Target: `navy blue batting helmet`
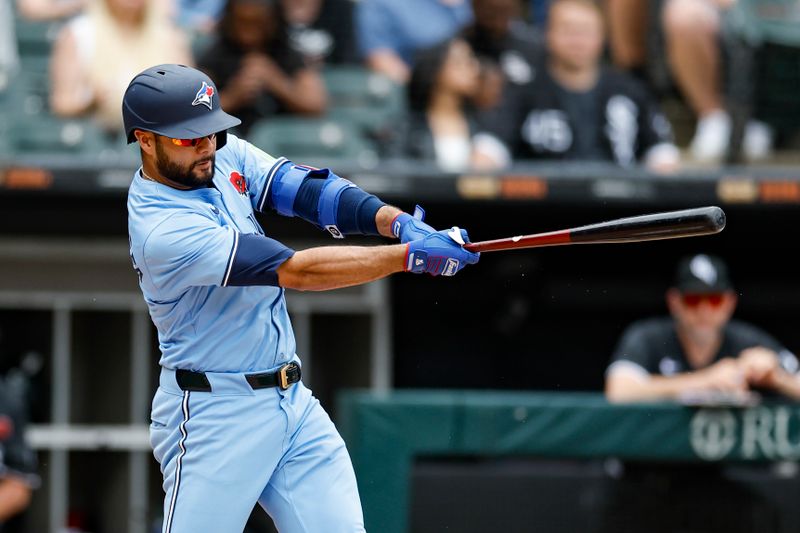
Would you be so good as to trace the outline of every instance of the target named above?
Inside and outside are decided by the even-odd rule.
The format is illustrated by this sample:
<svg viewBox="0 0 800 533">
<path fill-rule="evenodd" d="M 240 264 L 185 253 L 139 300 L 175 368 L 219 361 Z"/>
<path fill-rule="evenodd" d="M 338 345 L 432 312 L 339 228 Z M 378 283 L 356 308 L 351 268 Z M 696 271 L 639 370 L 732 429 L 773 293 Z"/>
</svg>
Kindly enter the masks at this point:
<svg viewBox="0 0 800 533">
<path fill-rule="evenodd" d="M 194 68 L 176 64 L 162 64 L 147 69 L 135 76 L 125 91 L 122 107 L 124 127 L 129 144 L 136 140 L 134 133 L 136 129 L 148 131 L 171 138 L 186 139 L 197 138 L 217 133 L 217 149 L 222 148 L 227 140 L 226 129 L 239 125 L 242 121 L 222 111 L 217 89 L 212 80 L 204 73 Z"/>
</svg>

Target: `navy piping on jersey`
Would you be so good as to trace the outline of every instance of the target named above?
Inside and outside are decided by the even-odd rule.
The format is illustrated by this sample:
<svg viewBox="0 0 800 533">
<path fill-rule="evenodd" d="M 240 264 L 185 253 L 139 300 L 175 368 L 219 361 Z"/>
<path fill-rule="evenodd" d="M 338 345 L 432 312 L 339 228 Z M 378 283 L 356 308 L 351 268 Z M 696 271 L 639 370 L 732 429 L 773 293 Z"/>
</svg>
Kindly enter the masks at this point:
<svg viewBox="0 0 800 533">
<path fill-rule="evenodd" d="M 263 212 L 268 196 L 269 191 L 272 181 L 276 174 L 279 168 L 289 161 L 285 157 L 281 157 L 276 160 L 268 175 L 267 181 L 262 193 L 261 199 L 259 200 L 257 209 L 259 212 Z"/>
<path fill-rule="evenodd" d="M 186 452 L 185 442 L 188 436 L 186 425 L 189 419 L 189 401 L 190 391 L 185 391 L 182 407 L 184 418 L 180 426 L 180 431 L 182 435 L 179 445 L 181 451 L 177 459 L 174 487 L 169 510 L 165 529 L 165 533 L 170 533 L 172 528 L 173 520 L 181 478 L 182 462 Z"/>
<path fill-rule="evenodd" d="M 224 275 L 222 286 L 227 286 L 230 275 L 233 268 L 234 261 L 236 256 L 239 242 L 239 233 L 234 231 L 234 242 L 231 250 L 226 269 L 225 276 Z"/>
</svg>

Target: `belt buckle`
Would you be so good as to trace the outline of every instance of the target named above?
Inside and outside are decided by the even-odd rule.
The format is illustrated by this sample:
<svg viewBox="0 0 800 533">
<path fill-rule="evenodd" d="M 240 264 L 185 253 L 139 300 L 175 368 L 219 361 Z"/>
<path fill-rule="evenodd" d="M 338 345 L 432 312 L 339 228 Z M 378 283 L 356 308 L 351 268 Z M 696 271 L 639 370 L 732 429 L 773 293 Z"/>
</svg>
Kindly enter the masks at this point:
<svg viewBox="0 0 800 533">
<path fill-rule="evenodd" d="M 283 365 L 278 371 L 279 381 L 279 385 L 282 390 L 286 390 L 293 384 L 300 380 L 290 381 L 289 371 L 299 371 L 299 368 L 297 364 L 293 362 Z"/>
</svg>

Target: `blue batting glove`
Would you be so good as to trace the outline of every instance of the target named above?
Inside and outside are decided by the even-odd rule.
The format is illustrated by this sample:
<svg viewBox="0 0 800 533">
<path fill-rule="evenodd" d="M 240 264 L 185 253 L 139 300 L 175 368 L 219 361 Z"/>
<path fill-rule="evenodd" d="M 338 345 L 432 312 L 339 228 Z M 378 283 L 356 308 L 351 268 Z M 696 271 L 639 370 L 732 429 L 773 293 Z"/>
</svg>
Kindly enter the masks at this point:
<svg viewBox="0 0 800 533">
<path fill-rule="evenodd" d="M 423 238 L 437 231 L 434 228 L 424 222 L 425 211 L 417 204 L 413 216 L 406 213 L 402 213 L 395 217 L 391 226 L 393 235 L 400 239 L 401 243 L 405 244 L 411 241 Z"/>
<path fill-rule="evenodd" d="M 434 276 L 453 276 L 466 265 L 477 263 L 480 257 L 480 253 L 469 252 L 461 246 L 469 241 L 466 230 L 454 227 L 449 230 L 438 231 L 420 239 L 414 240 L 408 243 L 405 270 L 414 273 L 421 273 L 426 272 Z"/>
</svg>

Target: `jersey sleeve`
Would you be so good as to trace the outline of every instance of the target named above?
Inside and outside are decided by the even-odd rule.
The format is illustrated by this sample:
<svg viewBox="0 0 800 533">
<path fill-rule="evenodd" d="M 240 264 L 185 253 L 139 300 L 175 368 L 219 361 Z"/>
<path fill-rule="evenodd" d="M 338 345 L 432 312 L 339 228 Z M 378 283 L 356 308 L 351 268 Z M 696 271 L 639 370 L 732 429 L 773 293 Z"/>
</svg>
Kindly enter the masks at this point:
<svg viewBox="0 0 800 533">
<path fill-rule="evenodd" d="M 228 143 L 225 148 L 229 148 L 234 151 L 234 157 L 238 167 L 247 180 L 252 208 L 256 211 L 262 212 L 268 205 L 267 198 L 270 185 L 276 173 L 281 166 L 289 161 L 283 157 L 277 158 L 267 153 L 250 143 L 228 133 Z"/>
<path fill-rule="evenodd" d="M 618 343 L 613 354 L 611 363 L 607 370 L 607 374 L 618 369 L 624 369 L 636 372 L 642 375 L 657 373 L 657 368 L 654 368 L 653 358 L 649 347 L 653 341 L 649 339 L 646 328 L 641 323 L 634 323 L 625 330 Z"/>
<path fill-rule="evenodd" d="M 218 222 L 200 213 L 179 213 L 166 220 L 154 229 L 147 238 L 143 247 L 143 265 L 140 266 L 150 278 L 154 286 L 160 290 L 165 297 L 177 296 L 190 287 L 197 286 L 221 286 L 230 271 L 239 235 L 231 227 L 223 226 Z"/>
<path fill-rule="evenodd" d="M 754 347 L 763 347 L 772 350 L 777 354 L 783 369 L 792 374 L 797 374 L 800 370 L 800 363 L 796 355 L 773 336 L 757 326 L 740 322 L 732 322 L 730 327 L 739 334 L 737 341 L 742 349 Z"/>
</svg>

